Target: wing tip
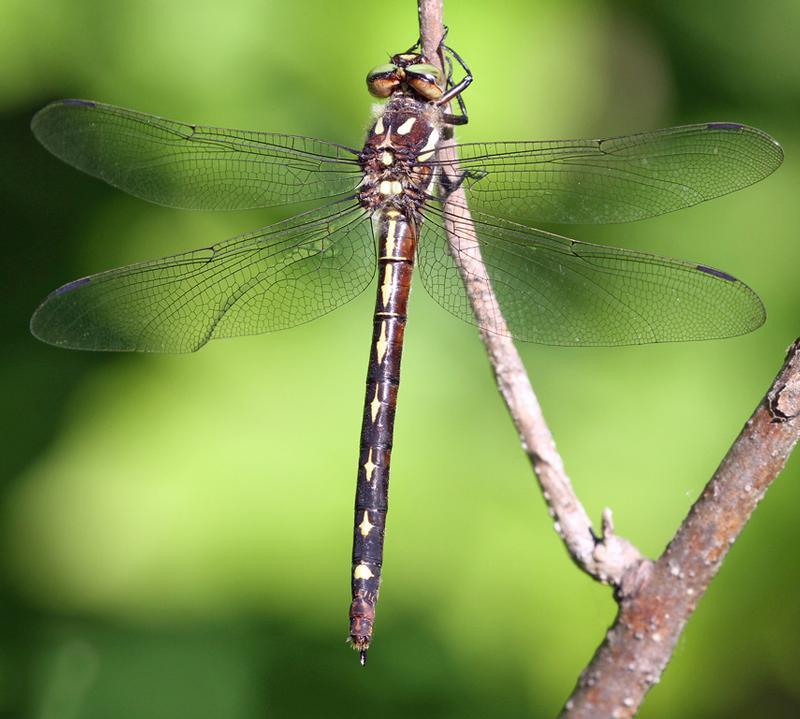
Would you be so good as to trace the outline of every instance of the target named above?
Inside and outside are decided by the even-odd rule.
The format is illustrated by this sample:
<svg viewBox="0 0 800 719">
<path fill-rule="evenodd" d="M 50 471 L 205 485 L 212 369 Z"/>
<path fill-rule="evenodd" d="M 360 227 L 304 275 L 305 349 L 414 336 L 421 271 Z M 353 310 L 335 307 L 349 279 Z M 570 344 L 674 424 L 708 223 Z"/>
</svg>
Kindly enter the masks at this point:
<svg viewBox="0 0 800 719">
<path fill-rule="evenodd" d="M 731 122 L 709 122 L 705 125 L 708 129 L 727 130 L 736 130 L 736 131 L 749 129 L 748 126 L 741 123 Z"/>
<path fill-rule="evenodd" d="M 64 105 L 71 105 L 95 108 L 97 107 L 98 103 L 94 101 L 87 100 L 75 98 L 66 98 L 51 104 Z"/>
<path fill-rule="evenodd" d="M 54 290 L 47 297 L 55 297 L 66 293 L 91 282 L 93 278 L 90 276 L 86 276 L 69 282 Z"/>
<path fill-rule="evenodd" d="M 61 107 L 67 106 L 84 107 L 94 109 L 98 107 L 98 102 L 75 98 L 66 98 L 52 101 L 47 104 L 35 113 L 30 124 L 33 128 L 49 112 Z"/>
<path fill-rule="evenodd" d="M 742 123 L 725 121 L 706 122 L 705 127 L 710 130 L 715 130 L 749 134 L 767 142 L 775 152 L 775 162 L 771 168 L 770 173 L 776 169 L 782 164 L 784 157 L 783 149 L 780 143 L 767 132 L 759 128 Z"/>
<path fill-rule="evenodd" d="M 737 278 L 725 272 L 709 266 L 701 264 L 696 264 L 695 268 L 702 272 L 727 281 L 734 282 L 738 282 Z"/>
</svg>

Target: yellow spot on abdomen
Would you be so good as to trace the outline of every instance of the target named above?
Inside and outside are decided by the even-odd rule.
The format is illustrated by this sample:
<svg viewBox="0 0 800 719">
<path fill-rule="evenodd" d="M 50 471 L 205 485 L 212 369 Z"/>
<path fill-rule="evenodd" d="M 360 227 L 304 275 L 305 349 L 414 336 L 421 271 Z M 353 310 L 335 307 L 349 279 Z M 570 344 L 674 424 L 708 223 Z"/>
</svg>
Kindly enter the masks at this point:
<svg viewBox="0 0 800 719">
<path fill-rule="evenodd" d="M 374 423 L 381 405 L 381 402 L 378 397 L 379 393 L 379 388 L 377 384 L 376 385 L 374 399 L 371 401 L 370 406 L 372 421 Z"/>
<path fill-rule="evenodd" d="M 387 225 L 386 246 L 386 256 L 390 257 L 394 255 L 396 236 L 397 221 L 395 216 L 391 215 Z"/>
<path fill-rule="evenodd" d="M 392 264 L 387 264 L 385 267 L 385 271 L 384 280 L 381 286 L 381 292 L 383 307 L 386 308 L 387 303 L 391 289 L 392 273 Z"/>
<path fill-rule="evenodd" d="M 363 516 L 362 522 L 358 525 L 360 532 L 363 537 L 367 537 L 370 532 L 374 526 L 369 520 L 368 511 L 365 510 Z"/>
<path fill-rule="evenodd" d="M 355 579 L 359 579 L 364 580 L 372 578 L 374 574 L 366 564 L 362 563 L 355 567 L 353 575 Z"/>
<path fill-rule="evenodd" d="M 381 364 L 385 356 L 388 346 L 388 342 L 386 332 L 386 321 L 384 320 L 381 324 L 381 332 L 378 340 L 376 344 L 376 353 L 378 364 Z"/>
<path fill-rule="evenodd" d="M 372 456 L 372 448 L 370 448 L 367 462 L 364 464 L 365 476 L 367 483 L 371 482 L 374 472 L 377 467 L 377 465 L 373 463 Z"/>
</svg>

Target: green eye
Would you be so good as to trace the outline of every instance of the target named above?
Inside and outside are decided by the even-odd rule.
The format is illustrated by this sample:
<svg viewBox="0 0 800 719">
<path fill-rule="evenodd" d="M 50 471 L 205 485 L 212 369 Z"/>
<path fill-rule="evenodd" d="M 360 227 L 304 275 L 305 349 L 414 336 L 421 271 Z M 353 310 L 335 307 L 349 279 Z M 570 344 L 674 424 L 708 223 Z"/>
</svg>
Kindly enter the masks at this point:
<svg viewBox="0 0 800 719">
<path fill-rule="evenodd" d="M 368 74 L 366 79 L 368 90 L 373 96 L 380 98 L 388 98 L 400 84 L 400 80 L 397 66 L 393 64 L 385 64 L 374 67 Z"/>
<path fill-rule="evenodd" d="M 438 84 L 441 80 L 441 74 L 438 68 L 430 64 L 416 64 L 407 67 L 405 72 L 422 77 L 431 82 Z"/>
<path fill-rule="evenodd" d="M 420 95 L 428 100 L 436 100 L 444 93 L 439 84 L 441 80 L 441 74 L 435 66 L 428 64 L 421 63 L 405 67 L 406 80 L 409 85 Z"/>
<path fill-rule="evenodd" d="M 367 80 L 369 81 L 377 77 L 387 75 L 391 73 L 396 72 L 397 68 L 394 64 L 386 63 L 388 64 L 379 65 L 375 67 L 369 72 L 367 76 Z"/>
</svg>

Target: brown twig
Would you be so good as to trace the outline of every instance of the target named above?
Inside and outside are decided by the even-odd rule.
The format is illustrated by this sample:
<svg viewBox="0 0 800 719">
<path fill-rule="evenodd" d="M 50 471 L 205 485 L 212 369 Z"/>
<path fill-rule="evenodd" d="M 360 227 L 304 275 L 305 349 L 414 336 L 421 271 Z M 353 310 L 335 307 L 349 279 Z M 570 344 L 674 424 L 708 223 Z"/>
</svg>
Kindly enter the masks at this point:
<svg viewBox="0 0 800 719">
<path fill-rule="evenodd" d="M 581 677 L 561 716 L 576 719 L 603 717 L 625 718 L 634 716 L 647 691 L 659 679 L 671 656 L 682 630 L 734 542 L 769 486 L 781 470 L 800 436 L 800 342 L 799 338 L 789 349 L 785 362 L 768 392 L 745 426 L 662 555 L 629 593 L 619 597 L 619 611 L 614 624 Z"/>
<path fill-rule="evenodd" d="M 560 717 L 564 718 L 633 717 L 650 687 L 658 681 L 692 612 L 764 493 L 784 465 L 800 434 L 800 339 L 793 344 L 781 372 L 659 560 L 654 563 L 642 557 L 632 544 L 614 534 L 611 511 L 603 511 L 602 537 L 596 537 L 587 514 L 573 490 L 522 363 L 505 324 L 484 265 L 463 191 L 457 188 L 449 197 L 444 217 L 452 254 L 464 281 L 478 325 L 496 330 L 480 329 L 498 387 L 518 431 L 558 531 L 573 561 L 591 576 L 614 586 L 619 611 L 614 624 L 579 680 Z M 442 0 L 418 0 L 422 46 L 427 61 L 444 65 L 438 54 L 443 31 Z M 450 140 L 438 152 L 457 179 L 455 143 Z"/>
<path fill-rule="evenodd" d="M 445 218 L 452 255 L 462 275 L 479 327 L 494 327 L 495 333 L 480 329 L 498 386 L 527 453 L 557 529 L 573 561 L 588 574 L 615 587 L 620 612 L 564 708 L 562 718 L 633 717 L 650 687 L 659 680 L 689 617 L 764 493 L 783 467 L 800 434 L 800 339 L 791 348 L 781 372 L 661 557 L 654 563 L 642 557 L 632 544 L 614 534 L 610 509 L 603 512 L 603 534 L 597 539 L 588 516 L 571 485 L 523 365 L 504 322 L 486 270 L 463 191 L 459 188 L 448 197 Z M 438 54 L 442 33 L 442 0 L 419 0 L 420 34 L 427 61 L 443 64 Z M 439 157 L 448 161 L 457 178 L 455 143 L 451 141 L 440 149 Z"/>
<path fill-rule="evenodd" d="M 594 531 L 588 515 L 574 491 L 522 362 L 501 313 L 485 266 L 482 261 L 464 192 L 459 187 L 449 196 L 445 214 L 445 223 L 453 257 L 463 278 L 498 387 L 519 435 L 523 447 L 530 461 L 558 533 L 575 563 L 594 578 L 619 587 L 646 561 L 630 543 L 614 534 L 610 510 L 606 508 L 603 518 L 603 533 L 599 538 Z M 442 0 L 419 0 L 420 34 L 424 54 L 428 61 L 443 66 L 439 51 L 443 31 Z M 451 140 L 439 147 L 439 158 L 448 162 L 448 171 L 457 177 L 455 141 Z"/>
</svg>

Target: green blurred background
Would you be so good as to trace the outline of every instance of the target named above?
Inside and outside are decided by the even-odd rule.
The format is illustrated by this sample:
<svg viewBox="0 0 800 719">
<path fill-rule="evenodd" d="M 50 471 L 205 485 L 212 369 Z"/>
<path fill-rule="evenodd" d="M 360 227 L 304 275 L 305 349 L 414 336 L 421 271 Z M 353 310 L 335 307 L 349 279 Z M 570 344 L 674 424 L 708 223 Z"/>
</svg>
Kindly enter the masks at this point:
<svg viewBox="0 0 800 719">
<path fill-rule="evenodd" d="M 42 296 L 67 280 L 125 263 L 208 244 L 287 215 L 288 210 L 222 214 L 182 212 L 145 204 L 64 166 L 35 143 L 27 126 L 34 111 L 55 97 L 91 98 L 192 122 L 313 135 L 355 146 L 361 143 L 371 106 L 362 81 L 367 70 L 416 39 L 416 3 L 141 0 L 4 0 L 0 13 L 0 181 L 3 223 L 2 400 L 2 581 L 0 595 L 0 716 L 51 719 L 244 719 L 274 717 L 552 717 L 614 617 L 611 593 L 574 569 L 558 540 L 497 394 L 476 331 L 439 310 L 420 288 L 413 295 L 398 419 L 383 591 L 370 667 L 363 672 L 346 645 L 352 501 L 373 292 L 319 321 L 284 333 L 217 342 L 190 356 L 101 355 L 63 351 L 38 343 L 27 333 L 28 318 Z M 727 341 L 618 349 L 521 348 L 575 486 L 593 518 L 613 506 L 619 531 L 651 555 L 659 554 L 773 377 L 800 326 L 798 162 L 800 154 L 800 6 L 795 0 L 707 2 L 506 1 L 501 4 L 451 2 L 446 10 L 453 43 L 477 76 L 468 94 L 471 124 L 458 134 L 464 140 L 600 136 L 697 121 L 730 120 L 757 125 L 781 140 L 788 160 L 778 173 L 756 187 L 691 210 L 632 225 L 566 228 L 573 237 L 635 247 L 721 267 L 751 283 L 768 307 L 768 324 L 751 335 Z M 798 603 L 798 463 L 795 459 L 765 499 L 693 618 L 664 677 L 646 702 L 641 717 L 796 717 L 800 712 Z"/>
</svg>

